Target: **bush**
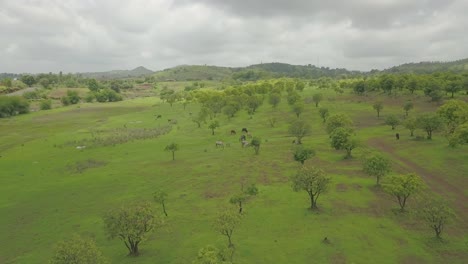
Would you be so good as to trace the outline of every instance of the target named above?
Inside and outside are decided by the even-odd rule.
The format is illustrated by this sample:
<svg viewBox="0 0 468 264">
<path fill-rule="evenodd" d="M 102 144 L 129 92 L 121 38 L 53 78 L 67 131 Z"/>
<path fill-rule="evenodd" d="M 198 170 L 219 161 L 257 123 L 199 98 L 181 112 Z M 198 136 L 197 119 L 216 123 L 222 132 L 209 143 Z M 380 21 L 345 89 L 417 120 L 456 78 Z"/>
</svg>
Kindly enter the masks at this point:
<svg viewBox="0 0 468 264">
<path fill-rule="evenodd" d="M 61 100 L 62 105 L 67 106 L 71 104 L 69 97 L 62 97 Z"/>
<path fill-rule="evenodd" d="M 90 93 L 88 93 L 85 98 L 85 101 L 89 103 L 92 103 L 93 102 L 95 98 L 94 94 Z"/>
<path fill-rule="evenodd" d="M 40 105 L 40 109 L 43 110 L 48 110 L 52 108 L 52 101 L 50 100 L 43 100 L 45 101 L 41 101 Z"/>
<path fill-rule="evenodd" d="M 29 111 L 29 103 L 25 98 L 18 96 L 0 96 L 0 118 L 3 117 L 7 117 L 30 112 Z"/>
</svg>

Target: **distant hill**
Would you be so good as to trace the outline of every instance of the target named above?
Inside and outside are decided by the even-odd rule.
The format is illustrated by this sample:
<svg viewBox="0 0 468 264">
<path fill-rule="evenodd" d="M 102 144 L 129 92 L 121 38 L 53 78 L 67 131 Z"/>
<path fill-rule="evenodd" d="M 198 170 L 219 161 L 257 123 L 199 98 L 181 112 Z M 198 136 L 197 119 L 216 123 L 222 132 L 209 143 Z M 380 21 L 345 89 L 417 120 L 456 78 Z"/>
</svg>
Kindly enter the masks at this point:
<svg viewBox="0 0 468 264">
<path fill-rule="evenodd" d="M 182 65 L 156 72 L 153 76 L 157 81 L 183 81 L 206 80 L 221 80 L 229 77 L 233 74 L 232 68 L 215 66 L 197 65 Z"/>
<path fill-rule="evenodd" d="M 132 70 L 115 70 L 104 72 L 95 72 L 77 73 L 77 75 L 88 78 L 105 79 L 119 79 L 128 78 L 139 77 L 153 74 L 154 72 L 144 67 L 140 66 Z"/>
<path fill-rule="evenodd" d="M 421 74 L 428 73 L 441 72 L 448 71 L 458 73 L 464 72 L 468 72 L 468 58 L 460 60 L 448 62 L 430 62 L 408 63 L 397 66 L 392 67 L 383 71 L 389 73 L 414 73 Z"/>
</svg>

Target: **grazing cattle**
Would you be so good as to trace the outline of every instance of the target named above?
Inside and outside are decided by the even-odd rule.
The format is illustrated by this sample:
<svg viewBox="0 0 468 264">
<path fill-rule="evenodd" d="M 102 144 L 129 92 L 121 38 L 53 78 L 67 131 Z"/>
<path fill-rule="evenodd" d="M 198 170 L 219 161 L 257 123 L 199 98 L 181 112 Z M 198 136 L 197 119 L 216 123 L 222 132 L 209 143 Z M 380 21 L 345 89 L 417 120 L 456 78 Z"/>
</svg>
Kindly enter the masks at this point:
<svg viewBox="0 0 468 264">
<path fill-rule="evenodd" d="M 249 146 L 249 142 L 244 140 L 241 142 L 243 148 L 248 147 Z"/>
<path fill-rule="evenodd" d="M 397 134 L 395 135 L 397 140 L 401 139 L 400 138 L 400 137 L 399 133 L 395 133 Z"/>
<path fill-rule="evenodd" d="M 171 119 L 167 119 L 168 122 L 171 122 L 173 120 Z"/>
<path fill-rule="evenodd" d="M 240 139 L 239 140 L 240 142 L 241 140 L 241 142 L 246 140 L 246 136 L 245 135 L 241 135 Z"/>
<path fill-rule="evenodd" d="M 215 144 L 216 148 L 220 147 L 224 148 L 224 146 L 225 146 L 223 141 L 216 141 Z"/>
<path fill-rule="evenodd" d="M 236 131 L 235 130 L 231 130 L 230 133 L 232 135 L 236 135 Z"/>
<path fill-rule="evenodd" d="M 161 116 L 160 114 L 156 116 L 156 119 L 158 119 L 162 118 L 162 114 Z"/>
<path fill-rule="evenodd" d="M 242 132 L 247 133 L 248 133 L 248 130 L 246 128 L 242 128 Z"/>
<path fill-rule="evenodd" d="M 251 138 L 250 139 L 252 138 L 252 134 L 249 132 L 247 132 L 247 138 Z"/>
</svg>

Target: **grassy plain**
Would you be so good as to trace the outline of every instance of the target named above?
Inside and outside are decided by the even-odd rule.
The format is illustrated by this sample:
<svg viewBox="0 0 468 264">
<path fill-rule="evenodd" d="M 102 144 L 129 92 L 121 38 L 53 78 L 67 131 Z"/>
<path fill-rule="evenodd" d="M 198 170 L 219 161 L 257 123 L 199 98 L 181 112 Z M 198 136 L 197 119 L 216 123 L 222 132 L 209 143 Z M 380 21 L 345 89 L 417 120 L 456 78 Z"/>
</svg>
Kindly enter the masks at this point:
<svg viewBox="0 0 468 264">
<path fill-rule="evenodd" d="M 251 119 L 243 110 L 229 121 L 224 115 L 217 118 L 221 125 L 213 137 L 206 124 L 199 128 L 190 120 L 200 107 L 192 102 L 184 111 L 182 104 L 170 106 L 153 97 L 139 98 L 109 104 L 87 103 L 0 120 L 0 231 L 2 242 L 0 249 L 0 263 L 46 263 L 51 256 L 54 243 L 75 233 L 92 237 L 111 263 L 191 263 L 199 249 L 209 244 L 224 247 L 227 239 L 213 230 L 212 223 L 218 211 L 231 206 L 228 202 L 231 195 L 240 190 L 241 182 L 256 183 L 260 194 L 245 205 L 242 223 L 232 236 L 236 249 L 235 263 L 463 263 L 468 259 L 468 198 L 468 147 L 449 148 L 447 142 L 441 133 L 437 133 L 432 141 L 415 141 L 402 126 L 393 131 L 382 123 L 388 113 L 403 115 L 402 105 L 407 96 L 388 97 L 377 95 L 359 97 L 347 92 L 343 95 L 309 87 L 303 92 L 305 98 L 317 92 L 326 94 L 320 106 L 328 107 L 331 113 L 346 113 L 353 117 L 362 146 L 354 152 L 355 159 L 343 160 L 344 153 L 332 150 L 316 107 L 308 103 L 303 117 L 312 123 L 314 132 L 302 142 L 316 150 L 318 155 L 305 163 L 323 168 L 332 179 L 332 188 L 319 199 L 320 212 L 308 211 L 308 198 L 305 192 L 293 193 L 288 179 L 300 165 L 292 159 L 292 138 L 287 134 L 289 122 L 296 118 L 284 98 L 276 110 L 266 102 Z M 431 230 L 409 214 L 395 214 L 396 203 L 374 186 L 375 180 L 362 173 L 360 155 L 373 150 L 382 151 L 393 160 L 394 173 L 416 172 L 420 174 L 432 190 L 450 199 L 458 217 L 446 230 L 443 241 L 435 241 Z M 152 200 L 152 192 L 162 187 L 169 195 L 167 203 L 168 217 L 164 228 L 153 233 L 141 246 L 141 256 L 134 258 L 128 256 L 122 241 L 106 239 L 101 216 L 109 209 L 140 200 Z M 90 139 L 97 135 L 104 138 L 117 137 L 126 130 L 142 131 L 168 126 L 168 119 L 177 120 L 168 133 L 155 138 L 139 139 L 113 145 L 93 145 Z M 242 127 L 248 128 L 254 136 L 262 138 L 260 154 L 256 156 L 251 148 L 241 148 L 238 138 Z M 410 115 L 435 110 L 437 106 L 427 102 L 427 98 L 415 95 L 415 108 Z M 371 106 L 377 97 L 383 100 L 385 107 L 379 120 Z M 163 151 L 164 147 L 173 142 L 181 145 L 174 162 L 170 153 Z M 217 139 L 231 144 L 223 149 L 214 147 Z M 272 116 L 277 118 L 276 127 L 270 127 L 267 119 Z M 402 135 L 398 142 L 393 138 L 396 131 Z M 325 236 L 330 240 L 330 244 L 321 243 Z M 229 135 L 232 128 L 239 133 L 235 136 Z M 409 200 L 409 210 L 414 209 L 414 202 Z M 85 145 L 84 149 L 75 148 Z"/>
</svg>

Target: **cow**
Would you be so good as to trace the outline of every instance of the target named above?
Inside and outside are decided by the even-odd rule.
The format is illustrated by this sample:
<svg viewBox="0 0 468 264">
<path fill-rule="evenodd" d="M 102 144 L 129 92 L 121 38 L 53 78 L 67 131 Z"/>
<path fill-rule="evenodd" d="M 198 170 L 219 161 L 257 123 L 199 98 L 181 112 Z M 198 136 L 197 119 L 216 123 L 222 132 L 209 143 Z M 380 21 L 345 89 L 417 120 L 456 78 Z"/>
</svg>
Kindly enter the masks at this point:
<svg viewBox="0 0 468 264">
<path fill-rule="evenodd" d="M 244 148 L 249 146 L 249 142 L 244 140 L 242 141 L 241 142 L 243 148 Z"/>
<path fill-rule="evenodd" d="M 247 133 L 248 133 L 248 130 L 246 128 L 242 128 L 242 132 Z"/>
<path fill-rule="evenodd" d="M 246 140 L 246 135 L 241 135 L 240 139 L 239 140 L 240 142 L 241 140 L 241 142 Z"/>
<path fill-rule="evenodd" d="M 216 148 L 220 147 L 224 148 L 224 146 L 225 146 L 223 141 L 216 141 L 215 144 Z"/>
<path fill-rule="evenodd" d="M 232 135 L 236 135 L 236 131 L 235 130 L 231 130 L 230 133 Z"/>
<path fill-rule="evenodd" d="M 159 114 L 157 116 L 156 114 L 156 119 L 159 119 L 163 117 L 161 116 L 163 115 Z"/>
<path fill-rule="evenodd" d="M 251 138 L 250 139 L 252 138 L 252 134 L 249 132 L 247 132 L 247 138 Z"/>
</svg>

